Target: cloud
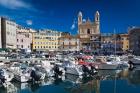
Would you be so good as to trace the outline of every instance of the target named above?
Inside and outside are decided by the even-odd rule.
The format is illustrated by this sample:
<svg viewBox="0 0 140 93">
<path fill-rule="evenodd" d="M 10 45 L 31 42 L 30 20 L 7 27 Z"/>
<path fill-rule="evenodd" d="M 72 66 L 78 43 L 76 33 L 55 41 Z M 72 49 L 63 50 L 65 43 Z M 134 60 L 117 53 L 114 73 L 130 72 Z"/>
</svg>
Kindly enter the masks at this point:
<svg viewBox="0 0 140 93">
<path fill-rule="evenodd" d="M 76 25 L 77 23 L 75 18 L 71 27 L 71 31 L 72 30 L 76 28 Z"/>
<path fill-rule="evenodd" d="M 86 22 L 86 19 L 81 20 L 84 22 Z"/>
<path fill-rule="evenodd" d="M 33 25 L 32 20 L 26 20 L 26 24 L 28 25 L 32 25 L 32 23 Z"/>
<path fill-rule="evenodd" d="M 7 8 L 12 9 L 25 8 L 29 9 L 30 7 L 31 9 L 31 5 L 21 0 L 0 0 L 0 5 L 1 5 Z"/>
<path fill-rule="evenodd" d="M 71 29 L 72 31 L 75 27 L 75 24 L 72 24 Z"/>
</svg>

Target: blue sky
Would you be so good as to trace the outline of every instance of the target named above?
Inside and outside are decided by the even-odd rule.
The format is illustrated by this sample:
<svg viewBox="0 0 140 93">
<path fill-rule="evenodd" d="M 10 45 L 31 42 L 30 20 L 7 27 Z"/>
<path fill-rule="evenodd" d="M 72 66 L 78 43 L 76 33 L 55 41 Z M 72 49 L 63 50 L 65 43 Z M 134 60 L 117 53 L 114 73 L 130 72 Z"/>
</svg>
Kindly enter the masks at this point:
<svg viewBox="0 0 140 93">
<path fill-rule="evenodd" d="M 19 24 L 25 26 L 37 29 L 45 29 L 45 28 L 57 30 L 62 31 L 68 31 L 72 33 L 72 34 L 76 34 L 77 30 L 77 16 L 79 11 L 82 11 L 84 20 L 85 19 L 90 18 L 90 20 L 94 21 L 94 15 L 97 10 L 100 12 L 100 17 L 101 21 L 100 26 L 101 24 L 101 32 L 105 33 L 109 33 L 113 32 L 114 29 L 119 33 L 127 32 L 128 27 L 131 26 L 140 26 L 140 0 L 0 0 L 0 15 L 8 17 L 14 20 Z"/>
</svg>

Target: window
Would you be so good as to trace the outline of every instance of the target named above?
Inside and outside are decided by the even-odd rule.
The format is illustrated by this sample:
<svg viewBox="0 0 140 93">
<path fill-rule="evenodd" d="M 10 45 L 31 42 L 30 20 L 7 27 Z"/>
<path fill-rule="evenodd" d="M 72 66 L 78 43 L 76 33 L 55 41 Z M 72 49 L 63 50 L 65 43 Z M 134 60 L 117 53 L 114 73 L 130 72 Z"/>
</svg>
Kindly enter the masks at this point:
<svg viewBox="0 0 140 93">
<path fill-rule="evenodd" d="M 92 40 L 92 36 L 90 36 L 91 41 Z"/>
<path fill-rule="evenodd" d="M 23 39 L 21 39 L 21 42 L 23 42 Z"/>
<path fill-rule="evenodd" d="M 25 34 L 25 37 L 29 38 L 29 34 Z"/>
<path fill-rule="evenodd" d="M 127 48 L 130 48 L 128 46 L 127 44 Z"/>
<path fill-rule="evenodd" d="M 90 29 L 87 29 L 87 34 L 90 34 Z"/>
<path fill-rule="evenodd" d="M 18 38 L 17 41 L 18 43 Z"/>
<path fill-rule="evenodd" d="M 23 45 L 21 45 L 21 48 L 23 48 Z"/>
<path fill-rule="evenodd" d="M 98 16 L 97 18 L 97 22 L 99 20 Z"/>
<path fill-rule="evenodd" d="M 11 34 L 9 33 L 11 32 L 7 32 L 7 35 Z"/>
</svg>

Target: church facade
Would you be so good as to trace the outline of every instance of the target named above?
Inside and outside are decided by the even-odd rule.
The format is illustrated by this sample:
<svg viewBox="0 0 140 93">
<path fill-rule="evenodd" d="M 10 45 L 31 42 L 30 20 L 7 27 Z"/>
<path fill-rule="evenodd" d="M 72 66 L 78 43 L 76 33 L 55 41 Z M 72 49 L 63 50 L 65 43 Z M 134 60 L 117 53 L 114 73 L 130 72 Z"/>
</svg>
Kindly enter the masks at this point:
<svg viewBox="0 0 140 93">
<path fill-rule="evenodd" d="M 92 23 L 89 18 L 84 22 L 83 21 L 83 17 L 82 12 L 79 12 L 78 17 L 78 32 L 80 39 L 80 49 L 83 50 L 94 50 L 92 51 L 99 49 L 100 47 L 100 15 L 98 11 L 96 11 L 94 20 Z"/>
</svg>

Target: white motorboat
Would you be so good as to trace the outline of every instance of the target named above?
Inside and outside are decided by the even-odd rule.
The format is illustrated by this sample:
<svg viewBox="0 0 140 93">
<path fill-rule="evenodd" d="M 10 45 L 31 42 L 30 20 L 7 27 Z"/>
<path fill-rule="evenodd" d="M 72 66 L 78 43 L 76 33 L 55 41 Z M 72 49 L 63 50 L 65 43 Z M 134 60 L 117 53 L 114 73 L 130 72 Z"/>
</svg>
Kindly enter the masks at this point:
<svg viewBox="0 0 140 93">
<path fill-rule="evenodd" d="M 15 79 L 20 82 L 27 82 L 31 80 L 30 73 L 31 72 L 29 68 L 28 69 L 25 65 L 21 65 L 20 63 L 14 63 L 9 69 L 14 75 L 14 79 Z"/>
<path fill-rule="evenodd" d="M 53 67 L 55 66 L 50 63 L 52 62 L 48 62 L 45 60 L 43 61 L 41 61 L 42 66 L 45 70 L 46 74 L 47 77 L 54 76 Z"/>
<path fill-rule="evenodd" d="M 4 78 L 5 80 L 5 82 L 10 82 L 14 77 L 14 75 L 7 70 L 3 68 L 4 69 L 0 69 L 0 79 Z"/>
<path fill-rule="evenodd" d="M 57 63 L 57 61 L 55 57 L 51 57 L 44 60 L 47 62 L 52 63 Z"/>
<path fill-rule="evenodd" d="M 102 63 L 98 65 L 98 69 L 105 70 L 114 70 L 118 69 L 118 64 L 106 63 Z"/>
<path fill-rule="evenodd" d="M 140 57 L 136 57 L 129 60 L 130 61 L 131 61 L 133 65 L 140 65 Z"/>
<path fill-rule="evenodd" d="M 98 69 L 105 70 L 114 70 L 119 69 L 120 65 L 120 64 L 117 63 L 117 61 L 111 58 L 110 57 L 110 61 L 109 59 L 108 61 L 106 57 L 99 57 L 95 60 L 99 63 L 101 64 L 98 64 Z"/>
<path fill-rule="evenodd" d="M 67 74 L 71 74 L 81 76 L 83 74 L 82 67 L 79 65 L 75 64 L 75 62 L 73 60 L 65 59 L 63 63 L 63 67 L 65 68 L 65 73 Z"/>
<path fill-rule="evenodd" d="M 36 81 L 44 80 L 46 76 L 46 72 L 44 68 L 40 65 L 36 65 L 32 68 L 31 77 L 34 78 L 35 82 Z M 32 71 L 34 73 L 35 71 L 35 76 L 32 76 Z M 36 77 L 37 77 L 37 78 L 36 79 Z"/>
</svg>

